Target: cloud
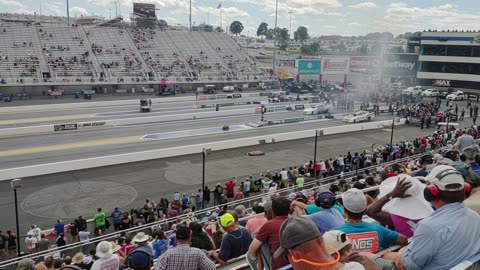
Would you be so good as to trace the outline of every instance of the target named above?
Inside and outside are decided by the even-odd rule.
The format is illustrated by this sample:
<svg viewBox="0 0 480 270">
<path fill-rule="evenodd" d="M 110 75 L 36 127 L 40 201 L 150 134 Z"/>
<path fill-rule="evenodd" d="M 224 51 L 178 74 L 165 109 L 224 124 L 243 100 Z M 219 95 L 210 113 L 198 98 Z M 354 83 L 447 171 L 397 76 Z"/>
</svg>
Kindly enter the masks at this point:
<svg viewBox="0 0 480 270">
<path fill-rule="evenodd" d="M 362 25 L 360 23 L 356 22 L 352 22 L 347 25 L 350 27 L 359 27 Z"/>
<path fill-rule="evenodd" d="M 470 13 L 461 11 L 458 10 L 455 5 L 448 4 L 444 5 L 427 7 L 423 8 L 419 7 L 410 6 L 404 3 L 393 3 L 386 9 L 382 20 L 378 20 L 372 24 L 377 31 L 380 25 L 386 30 L 400 33 L 406 31 L 417 31 L 425 29 L 436 29 L 440 30 L 445 29 L 472 29 L 472 22 L 478 21 L 479 14 Z"/>
<path fill-rule="evenodd" d="M 76 16 L 87 15 L 88 13 L 86 9 L 76 6 L 75 6 L 71 8 L 70 7 L 69 11 L 72 16 Z"/>
<path fill-rule="evenodd" d="M 25 9 L 25 11 L 28 7 L 28 6 L 22 3 L 17 0 L 0 0 L 0 5 L 12 7 L 20 9 Z"/>
<path fill-rule="evenodd" d="M 235 7 L 227 7 L 222 9 L 222 16 L 231 17 L 246 17 L 250 16 L 248 12 L 239 9 Z M 197 7 L 198 11 L 209 14 L 219 14 L 220 11 L 215 7 L 203 6 L 199 6 L 201 7 Z"/>
<path fill-rule="evenodd" d="M 351 5 L 348 7 L 355 9 L 366 9 L 375 8 L 378 6 L 375 3 L 371 2 L 362 2 L 364 3 L 353 4 L 355 5 Z"/>
<path fill-rule="evenodd" d="M 58 2 L 49 2 L 45 4 L 47 5 L 46 6 L 47 10 L 51 11 L 55 15 L 64 15 L 66 12 L 63 11 L 64 7 L 64 3 Z"/>
</svg>

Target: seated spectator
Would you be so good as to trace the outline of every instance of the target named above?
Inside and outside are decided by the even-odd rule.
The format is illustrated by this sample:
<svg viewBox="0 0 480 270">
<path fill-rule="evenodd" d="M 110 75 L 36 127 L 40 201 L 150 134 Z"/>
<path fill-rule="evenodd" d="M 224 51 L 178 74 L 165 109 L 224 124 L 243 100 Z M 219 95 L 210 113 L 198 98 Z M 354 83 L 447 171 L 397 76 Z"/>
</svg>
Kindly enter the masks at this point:
<svg viewBox="0 0 480 270">
<path fill-rule="evenodd" d="M 72 264 L 77 266 L 81 269 L 84 269 L 84 265 L 83 262 L 85 258 L 84 254 L 80 252 L 78 252 L 72 259 Z"/>
<path fill-rule="evenodd" d="M 23 258 L 18 264 L 16 269 L 19 270 L 32 270 L 34 267 L 35 263 L 32 259 L 28 258 Z"/>
<path fill-rule="evenodd" d="M 270 257 L 280 246 L 280 236 L 279 234 L 280 228 L 283 223 L 288 217 L 290 210 L 290 201 L 285 197 L 278 197 L 272 201 L 273 219 L 269 220 L 259 228 L 255 238 L 249 246 L 248 255 L 252 257 L 257 257 L 257 252 L 263 243 L 267 243 L 270 248 Z M 281 256 L 273 259 L 273 269 L 278 269 L 288 264 L 288 261 L 285 260 L 285 257 Z"/>
<path fill-rule="evenodd" d="M 399 252 L 395 259 L 397 269 L 425 269 L 429 270 L 434 269 L 450 269 L 472 255 L 479 253 L 480 249 L 480 226 L 472 226 L 472 224 L 480 224 L 480 217 L 477 213 L 465 206 L 463 202 L 466 196 L 469 192 L 470 187 L 459 172 L 450 166 L 443 165 L 435 167 L 429 174 L 426 179 L 431 183 L 425 190 L 425 199 L 430 202 L 437 209 L 431 216 L 424 219 L 418 223 L 411 243 L 404 249 Z"/>
<path fill-rule="evenodd" d="M 408 242 L 407 238 L 403 235 L 382 226 L 380 224 L 364 222 L 362 218 L 366 210 L 367 204 L 367 200 L 363 192 L 354 188 L 352 188 L 342 194 L 342 199 L 347 219 L 347 223 L 335 229 L 345 232 L 352 243 L 352 247 L 354 251 L 365 251 L 375 253 L 395 244 L 400 245 L 406 245 Z"/>
<path fill-rule="evenodd" d="M 148 244 L 149 236 L 142 232 L 138 232 L 132 240 L 138 246 L 131 250 L 128 254 L 124 261 L 124 265 L 129 267 L 135 269 L 135 267 L 142 268 L 148 266 L 148 264 L 153 267 L 153 252 L 152 248 Z"/>
<path fill-rule="evenodd" d="M 315 205 L 321 207 L 322 211 L 309 215 L 305 216 L 314 222 L 322 234 L 326 232 L 342 225 L 345 223 L 343 216 L 334 206 L 336 205 L 335 196 L 329 191 L 323 191 L 318 194 L 315 200 Z"/>
<path fill-rule="evenodd" d="M 192 232 L 191 241 L 191 247 L 193 247 L 208 251 L 210 250 L 214 250 L 215 249 L 215 245 L 213 240 L 207 233 L 203 231 L 202 225 L 196 222 L 190 222 L 189 226 Z"/>
<path fill-rule="evenodd" d="M 168 241 L 164 232 L 160 230 L 161 231 L 157 231 L 153 234 L 155 235 L 155 239 L 152 243 L 152 247 L 154 251 L 154 256 L 152 257 L 156 260 L 157 259 L 165 252 L 167 251 L 169 245 L 169 241 Z"/>
<path fill-rule="evenodd" d="M 248 220 L 245 227 L 252 236 L 255 231 L 256 231 L 264 224 L 267 222 L 267 218 L 264 214 L 264 207 L 260 205 L 254 205 L 253 209 L 254 213 L 256 216 Z"/>
<path fill-rule="evenodd" d="M 214 258 L 219 264 L 224 265 L 231 259 L 238 257 L 245 254 L 248 250 L 248 248 L 252 241 L 252 239 L 246 228 L 240 227 L 235 223 L 235 219 L 233 215 L 229 213 L 226 213 L 220 217 L 220 224 L 227 233 L 224 237 L 219 251 L 214 250 L 210 250 L 208 253 L 209 256 Z"/>
<path fill-rule="evenodd" d="M 433 159 L 431 155 L 432 154 L 425 154 L 418 160 L 416 164 L 418 169 L 411 174 L 414 176 L 421 176 L 425 177 L 428 175 L 427 166 L 433 164 Z"/>
<path fill-rule="evenodd" d="M 401 174 L 398 176 L 389 178 L 382 182 L 380 186 L 380 192 L 378 200 L 368 206 L 366 214 L 383 225 L 393 229 L 409 238 L 413 236 L 413 228 L 407 223 L 411 222 L 416 223 L 432 214 L 433 210 L 430 204 L 424 199 L 423 192 L 425 185 L 415 178 L 405 174 Z"/>
<path fill-rule="evenodd" d="M 291 216 L 282 224 L 280 231 L 280 248 L 275 252 L 274 257 L 287 256 L 294 270 L 329 269 L 348 269 L 361 270 L 366 268 L 357 262 L 340 263 L 340 255 L 335 259 L 330 255 L 329 248 L 326 247 L 322 236 L 320 232 L 313 222 L 303 217 Z M 368 269 L 376 270 L 380 269 L 374 262 L 370 260 Z M 333 251 L 339 255 L 337 250 Z"/>
<path fill-rule="evenodd" d="M 97 245 L 96 249 L 96 253 L 95 254 L 98 258 L 93 264 L 91 268 L 91 270 L 102 270 L 107 268 L 110 269 L 119 269 L 120 263 L 119 265 L 119 260 L 118 255 L 114 254 L 112 248 L 112 244 L 106 241 L 102 241 Z"/>
<path fill-rule="evenodd" d="M 208 258 L 200 249 L 196 248 L 190 247 L 191 235 L 191 231 L 189 227 L 184 226 L 180 226 L 176 233 L 176 238 L 178 242 L 177 247 L 169 249 L 160 256 L 153 270 L 215 270 L 216 268 L 215 263 Z"/>
</svg>

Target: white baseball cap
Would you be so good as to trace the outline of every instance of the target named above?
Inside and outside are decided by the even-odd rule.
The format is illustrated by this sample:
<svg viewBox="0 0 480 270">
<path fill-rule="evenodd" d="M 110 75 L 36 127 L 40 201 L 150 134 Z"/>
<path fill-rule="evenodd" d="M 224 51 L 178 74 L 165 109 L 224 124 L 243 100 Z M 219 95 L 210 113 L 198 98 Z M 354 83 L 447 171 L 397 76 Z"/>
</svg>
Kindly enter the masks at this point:
<svg viewBox="0 0 480 270">
<path fill-rule="evenodd" d="M 367 202 L 366 198 L 364 194 L 361 190 L 355 188 L 351 188 L 344 193 L 342 195 L 342 199 L 344 207 L 349 211 L 353 213 L 360 213 L 365 211 L 367 206 Z"/>
</svg>

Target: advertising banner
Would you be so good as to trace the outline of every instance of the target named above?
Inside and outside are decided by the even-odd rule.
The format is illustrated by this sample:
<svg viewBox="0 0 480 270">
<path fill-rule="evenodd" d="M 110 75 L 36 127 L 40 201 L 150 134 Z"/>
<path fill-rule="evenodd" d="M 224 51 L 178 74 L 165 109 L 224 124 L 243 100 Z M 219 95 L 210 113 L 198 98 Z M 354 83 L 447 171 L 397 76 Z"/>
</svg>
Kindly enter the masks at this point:
<svg viewBox="0 0 480 270">
<path fill-rule="evenodd" d="M 381 66 L 381 59 L 377 57 L 366 57 L 362 56 L 358 57 L 359 56 L 352 56 L 350 62 L 350 71 L 355 72 L 368 71 L 372 71 L 379 70 Z"/>
<path fill-rule="evenodd" d="M 154 18 L 156 17 L 155 10 L 155 4 L 141 3 L 133 3 L 134 15 L 134 16 L 146 18 Z"/>
<path fill-rule="evenodd" d="M 62 124 L 54 125 L 54 130 L 55 132 L 59 131 L 63 131 L 78 130 L 78 126 L 75 122 L 75 124 Z"/>
<path fill-rule="evenodd" d="M 300 75 L 319 75 L 321 72 L 321 63 L 319 59 L 299 59 L 297 65 L 297 74 Z"/>
<path fill-rule="evenodd" d="M 77 125 L 78 129 L 88 128 L 92 128 L 103 127 L 106 125 L 106 122 L 87 122 L 85 123 L 80 123 Z"/>
<path fill-rule="evenodd" d="M 384 68 L 384 76 L 389 76 L 410 77 L 416 77 L 417 74 L 419 54 L 385 54 L 384 57 L 383 70 Z"/>
<path fill-rule="evenodd" d="M 322 56 L 322 70 L 321 74 L 326 75 L 335 75 L 348 74 L 350 69 L 350 57 L 338 57 L 326 56 Z"/>
</svg>

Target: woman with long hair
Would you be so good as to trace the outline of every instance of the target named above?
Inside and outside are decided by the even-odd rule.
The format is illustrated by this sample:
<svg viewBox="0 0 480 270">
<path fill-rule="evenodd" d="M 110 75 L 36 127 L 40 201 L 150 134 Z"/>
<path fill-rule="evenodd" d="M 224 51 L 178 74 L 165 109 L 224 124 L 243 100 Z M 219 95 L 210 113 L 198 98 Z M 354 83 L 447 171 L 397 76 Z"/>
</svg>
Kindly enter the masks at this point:
<svg viewBox="0 0 480 270">
<path fill-rule="evenodd" d="M 207 233 L 203 231 L 202 225 L 196 222 L 190 222 L 189 226 L 192 232 L 191 242 L 190 246 L 205 250 L 211 250 L 215 249 L 215 245 L 213 240 Z"/>
</svg>

